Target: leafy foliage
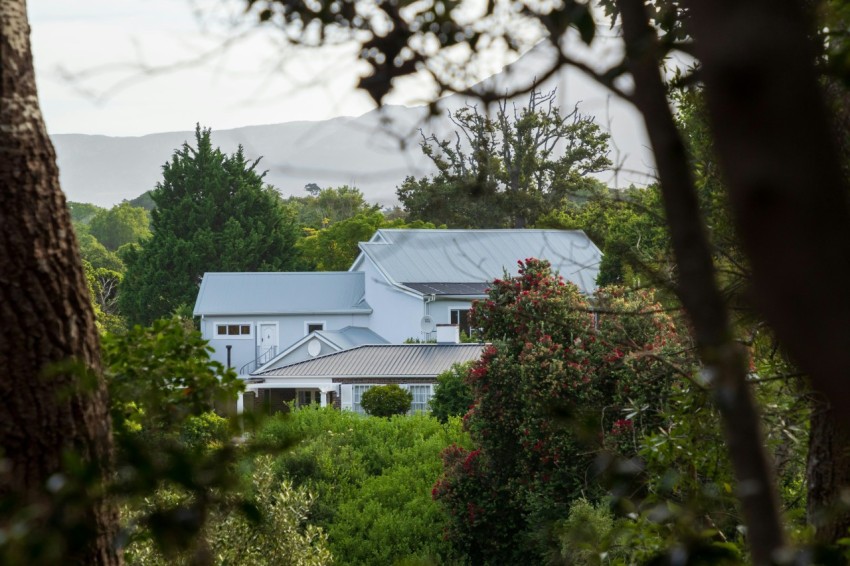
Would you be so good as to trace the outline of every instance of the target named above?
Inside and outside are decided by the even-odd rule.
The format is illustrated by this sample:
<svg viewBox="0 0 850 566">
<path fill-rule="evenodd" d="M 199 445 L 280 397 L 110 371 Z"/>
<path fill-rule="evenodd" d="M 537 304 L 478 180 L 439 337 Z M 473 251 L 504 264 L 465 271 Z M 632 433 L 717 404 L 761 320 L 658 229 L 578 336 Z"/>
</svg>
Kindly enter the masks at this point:
<svg viewBox="0 0 850 566">
<path fill-rule="evenodd" d="M 321 529 L 309 523 L 310 511 L 315 499 L 306 489 L 294 487 L 290 481 L 280 480 L 274 471 L 272 459 L 266 455 L 256 459 L 250 469 L 251 486 L 249 498 L 251 513 L 217 510 L 212 513 L 205 531 L 205 553 L 208 560 L 217 564 L 254 565 L 323 566 L 333 562 L 327 543 L 327 536 Z M 197 563 L 198 552 L 192 552 L 176 555 L 163 555 L 150 538 L 142 538 L 125 551 L 126 563 L 150 566 Z M 180 499 L 174 492 L 161 492 L 154 498 L 149 498 L 141 509 L 135 512 L 129 511 L 131 521 L 146 511 L 151 512 L 157 504 L 178 504 Z"/>
<path fill-rule="evenodd" d="M 396 415 L 402 415 L 408 412 L 410 409 L 413 397 L 411 392 L 402 388 L 396 384 L 387 384 L 389 385 L 376 386 L 369 388 L 362 396 L 361 403 L 364 410 L 370 415 L 380 417 L 390 417 Z"/>
<path fill-rule="evenodd" d="M 574 286 L 551 274 L 548 263 L 530 259 L 520 264 L 520 274 L 516 279 L 494 281 L 487 300 L 474 304 L 473 323 L 482 328 L 484 338 L 493 341 L 467 375 L 476 403 L 464 419 L 477 449 L 452 448 L 444 453 L 445 476 L 435 486 L 435 497 L 444 504 L 453 519 L 447 535 L 460 553 L 468 553 L 474 563 L 513 563 L 534 551 L 540 558 L 557 543 L 546 535 L 544 527 L 565 516 L 574 499 L 604 494 L 600 456 L 609 453 L 633 458 L 639 448 L 640 432 L 658 426 L 674 380 L 666 363 L 658 359 L 681 349 L 681 339 L 671 319 L 661 312 L 650 293 L 630 294 L 619 288 L 601 290 L 595 301 L 599 311 L 592 315 L 587 301 Z"/>
<path fill-rule="evenodd" d="M 296 211 L 298 224 L 306 228 L 317 230 L 327 227 L 335 223 L 355 217 L 362 214 L 368 215 L 379 210 L 379 205 L 369 205 L 359 189 L 345 185 L 338 187 L 329 187 L 321 189 L 314 184 L 309 184 L 307 187 L 308 197 L 291 197 L 286 201 L 293 206 Z"/>
<path fill-rule="evenodd" d="M 257 162 L 248 162 L 241 147 L 230 157 L 211 146 L 210 131 L 197 127 L 195 136 L 196 148 L 185 144 L 164 167 L 162 181 L 151 194 L 157 206 L 152 213 L 153 236 L 144 242 L 142 249 L 131 249 L 126 252 L 127 271 L 121 287 L 120 300 L 121 310 L 131 323 L 148 323 L 157 318 L 168 315 L 180 306 L 194 302 L 202 273 L 209 271 L 270 271 L 285 270 L 297 263 L 294 245 L 297 235 L 294 214 L 274 189 L 263 184 L 263 175 L 256 171 Z"/>
<path fill-rule="evenodd" d="M 474 401 L 471 389 L 465 380 L 472 363 L 456 364 L 438 376 L 434 394 L 430 402 L 430 410 L 432 415 L 441 422 L 445 423 L 452 417 L 461 417 L 466 414 Z"/>
<path fill-rule="evenodd" d="M 294 410 L 288 418 L 278 417 L 267 422 L 258 437 L 260 441 L 286 442 L 293 438 L 304 438 L 295 448 L 279 457 L 277 469 L 283 478 L 291 480 L 297 488 L 304 487 L 316 495 L 310 521 L 327 531 L 330 549 L 338 561 L 354 565 L 390 564 L 421 560 L 427 563 L 450 563 L 451 548 L 440 535 L 446 525 L 446 517 L 431 495 L 431 488 L 441 469 L 440 452 L 451 444 L 466 446 L 468 442 L 458 419 L 450 419 L 445 426 L 429 415 L 422 414 L 386 419 L 367 418 L 352 412 L 341 412 L 328 408 L 309 407 Z"/>
<path fill-rule="evenodd" d="M 608 137 L 591 118 L 581 115 L 576 107 L 564 117 L 556 105 L 554 91 L 545 95 L 535 91 L 531 94 L 527 108 L 509 110 L 507 101 L 501 102 L 495 118 L 488 117 L 473 106 L 460 109 L 450 116 L 457 129 L 454 140 L 439 140 L 433 135 L 423 139 L 422 148 L 438 169 L 438 173 L 430 178 L 416 179 L 409 176 L 397 190 L 398 198 L 411 217 L 455 228 L 492 228 L 511 227 L 522 228 L 534 223 L 544 211 L 560 205 L 564 200 L 596 193 L 600 190 L 599 184 L 586 176 L 590 173 L 601 171 L 610 166 L 607 147 Z"/>
<path fill-rule="evenodd" d="M 127 243 L 135 243 L 147 238 L 151 235 L 149 226 L 150 222 L 148 213 L 144 208 L 136 207 L 125 201 L 108 210 L 100 211 L 93 217 L 89 225 L 90 233 L 110 251 L 114 251 Z"/>
<path fill-rule="evenodd" d="M 93 204 L 69 201 L 67 204 L 69 210 L 71 214 L 72 223 L 76 225 L 81 224 L 85 225 L 89 224 L 94 217 L 99 213 L 104 211 L 103 208 Z"/>
<path fill-rule="evenodd" d="M 149 327 L 135 326 L 123 335 L 106 335 L 103 340 L 103 353 L 105 362 L 109 369 L 109 381 L 110 393 L 115 400 L 113 418 L 116 435 L 145 429 L 147 433 L 175 431 L 189 416 L 202 414 L 212 409 L 215 403 L 232 400 L 243 386 L 233 371 L 210 359 L 211 348 L 190 323 L 175 318 L 159 320 Z"/>
<path fill-rule="evenodd" d="M 320 271 L 343 271 L 349 268 L 359 253 L 359 242 L 368 241 L 379 228 L 387 228 L 432 229 L 436 228 L 433 224 L 417 221 L 408 224 L 401 219 L 388 221 L 382 212 L 375 210 L 337 221 L 320 230 L 306 229 L 306 236 L 299 240 L 296 245 L 300 253 L 303 264 Z"/>
<path fill-rule="evenodd" d="M 607 191 L 598 193 L 584 203 L 566 202 L 562 208 L 553 210 L 538 219 L 534 227 L 573 230 L 584 230 L 603 252 L 597 284 L 601 286 L 610 285 L 620 285 L 634 287 L 646 286 L 647 282 L 669 285 L 674 273 L 658 187 L 652 185 L 645 188 L 632 187 L 623 191 Z"/>
</svg>

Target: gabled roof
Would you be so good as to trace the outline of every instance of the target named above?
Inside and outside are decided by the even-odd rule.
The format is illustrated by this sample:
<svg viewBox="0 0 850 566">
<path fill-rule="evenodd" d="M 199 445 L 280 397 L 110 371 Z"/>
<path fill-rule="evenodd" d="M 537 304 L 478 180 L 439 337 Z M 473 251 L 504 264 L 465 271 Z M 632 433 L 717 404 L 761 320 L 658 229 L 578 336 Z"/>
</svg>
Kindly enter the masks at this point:
<svg viewBox="0 0 850 566">
<path fill-rule="evenodd" d="M 348 349 L 363 345 L 371 345 L 388 344 L 388 341 L 368 328 L 364 327 L 348 326 L 339 330 L 328 330 L 316 331 L 315 334 L 324 338 L 330 343 L 342 350 Z"/>
<path fill-rule="evenodd" d="M 538 230 L 429 230 L 383 229 L 377 231 L 370 241 L 358 244 L 362 253 L 351 269 L 359 269 L 364 256 L 370 259 L 391 284 L 410 289 L 422 294 L 432 294 L 418 288 L 422 285 L 443 286 L 450 284 L 480 285 L 504 276 L 505 270 L 511 275 L 517 275 L 517 261 L 533 257 L 548 260 L 564 278 L 576 284 L 583 293 L 591 293 L 594 289 L 602 253 L 583 231 Z"/>
<path fill-rule="evenodd" d="M 388 344 L 388 341 L 368 328 L 364 327 L 348 326 L 339 330 L 330 330 L 314 331 L 288 346 L 277 355 L 255 371 L 254 374 L 262 373 L 267 368 L 287 363 L 285 358 L 314 338 L 320 340 L 337 351 L 344 350 L 364 345 Z"/>
<path fill-rule="evenodd" d="M 334 353 L 282 367 L 254 374 L 258 377 L 380 378 L 435 377 L 455 364 L 479 359 L 484 344 L 406 344 L 404 345 L 366 345 Z"/>
<path fill-rule="evenodd" d="M 356 272 L 247 272 L 243 273 L 205 273 L 199 291 L 193 315 L 308 314 L 370 314 L 371 309 L 364 299 L 364 274 Z"/>
</svg>

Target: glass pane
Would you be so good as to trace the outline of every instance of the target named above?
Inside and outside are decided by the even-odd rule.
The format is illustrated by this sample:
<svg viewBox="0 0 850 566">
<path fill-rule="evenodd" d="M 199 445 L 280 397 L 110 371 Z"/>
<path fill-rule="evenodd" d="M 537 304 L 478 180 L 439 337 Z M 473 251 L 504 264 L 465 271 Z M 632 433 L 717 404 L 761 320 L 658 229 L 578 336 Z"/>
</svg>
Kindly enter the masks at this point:
<svg viewBox="0 0 850 566">
<path fill-rule="evenodd" d="M 250 335 L 250 325 L 242 325 L 241 328 L 241 334 L 244 335 Z"/>
<path fill-rule="evenodd" d="M 216 327 L 216 331 L 217 335 L 226 335 L 227 331 L 227 327 L 222 325 L 220 325 Z"/>
<path fill-rule="evenodd" d="M 450 324 L 456 325 L 459 324 L 459 311 L 457 310 L 453 310 L 451 311 L 450 312 Z"/>
<path fill-rule="evenodd" d="M 230 335 L 239 335 L 239 325 L 228 325 L 227 330 L 227 334 Z"/>
</svg>

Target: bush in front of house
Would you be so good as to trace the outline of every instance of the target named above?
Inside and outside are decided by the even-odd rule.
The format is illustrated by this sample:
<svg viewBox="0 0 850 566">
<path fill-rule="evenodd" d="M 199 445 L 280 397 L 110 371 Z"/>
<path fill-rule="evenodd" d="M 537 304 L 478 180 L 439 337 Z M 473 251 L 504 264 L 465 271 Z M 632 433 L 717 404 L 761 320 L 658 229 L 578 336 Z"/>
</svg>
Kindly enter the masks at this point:
<svg viewBox="0 0 850 566">
<path fill-rule="evenodd" d="M 437 384 L 430 405 L 431 414 L 441 422 L 446 423 L 450 417 L 461 417 L 467 413 L 474 400 L 471 388 L 466 381 L 466 376 L 472 366 L 472 362 L 461 364 L 455 364 L 448 370 L 437 376 Z"/>
<path fill-rule="evenodd" d="M 412 394 L 408 391 L 401 388 L 396 384 L 390 384 L 388 385 L 371 387 L 362 394 L 361 404 L 364 410 L 371 416 L 386 417 L 405 414 L 410 410 L 412 399 Z"/>
</svg>

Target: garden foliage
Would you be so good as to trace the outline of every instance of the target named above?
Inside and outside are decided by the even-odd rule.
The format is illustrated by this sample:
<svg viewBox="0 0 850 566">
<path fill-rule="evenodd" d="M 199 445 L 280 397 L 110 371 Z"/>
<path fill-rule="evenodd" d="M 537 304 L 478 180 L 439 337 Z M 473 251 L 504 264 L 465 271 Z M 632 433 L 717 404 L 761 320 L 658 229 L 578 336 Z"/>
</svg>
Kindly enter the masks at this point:
<svg viewBox="0 0 850 566">
<path fill-rule="evenodd" d="M 363 394 L 361 403 L 366 413 L 372 416 L 383 417 L 390 417 L 394 415 L 403 415 L 409 411 L 412 403 L 412 394 L 407 390 L 402 388 L 396 384 L 387 384 L 389 385 L 375 386 L 370 388 Z"/>
<path fill-rule="evenodd" d="M 636 456 L 641 432 L 659 425 L 670 394 L 677 385 L 666 361 L 683 346 L 674 321 L 661 310 L 650 293 L 610 288 L 599 291 L 592 303 L 574 286 L 551 272 L 548 262 L 530 259 L 520 263 L 519 277 L 495 281 L 486 300 L 475 303 L 472 316 L 486 340 L 493 341 L 467 375 L 475 403 L 464 419 L 475 449 L 453 446 L 444 452 L 444 473 L 433 492 L 451 516 L 447 536 L 456 550 L 469 556 L 473 563 L 506 564 L 529 559 L 530 551 L 539 561 L 556 542 L 548 532 L 556 521 L 567 517 L 571 504 L 580 497 L 599 498 L 605 491 L 600 481 L 604 464 Z"/>
<path fill-rule="evenodd" d="M 295 448 L 279 457 L 276 468 L 281 478 L 288 480 L 298 489 L 307 489 L 316 496 L 309 521 L 327 532 L 329 547 L 337 562 L 354 565 L 394 564 L 404 560 L 421 560 L 427 563 L 445 564 L 452 560 L 452 549 L 442 535 L 447 525 L 446 515 L 430 495 L 434 480 L 442 472 L 440 453 L 449 445 L 469 446 L 459 418 L 450 419 L 445 426 L 429 415 L 419 414 L 388 419 L 367 418 L 351 412 L 341 412 L 328 408 L 309 407 L 296 410 L 288 417 L 277 417 L 267 422 L 257 440 L 283 442 L 296 438 L 303 439 Z"/>
</svg>

